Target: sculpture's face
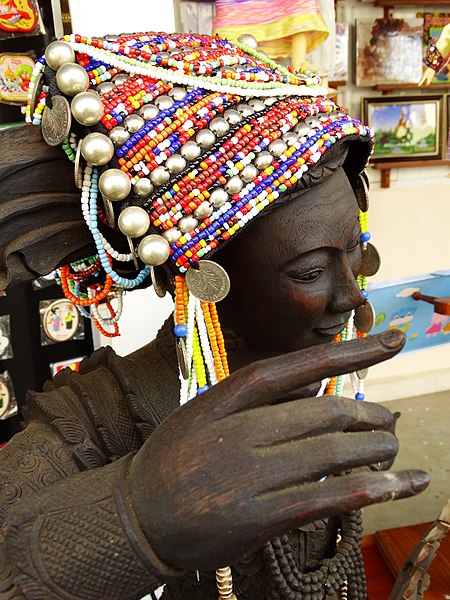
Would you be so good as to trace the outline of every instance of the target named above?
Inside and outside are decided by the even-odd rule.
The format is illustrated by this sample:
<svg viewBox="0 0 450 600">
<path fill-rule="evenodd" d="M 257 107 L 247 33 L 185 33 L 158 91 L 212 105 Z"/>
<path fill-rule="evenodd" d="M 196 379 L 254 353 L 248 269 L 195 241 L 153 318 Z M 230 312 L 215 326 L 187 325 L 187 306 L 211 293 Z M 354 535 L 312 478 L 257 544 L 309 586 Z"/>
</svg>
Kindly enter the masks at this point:
<svg viewBox="0 0 450 600">
<path fill-rule="evenodd" d="M 339 168 L 329 179 L 311 189 L 297 199 L 287 203 L 260 218 L 218 255 L 217 260 L 226 268 L 231 280 L 231 293 L 218 306 L 222 324 L 231 328 L 255 349 L 251 360 L 332 341 L 334 336 L 344 328 L 352 310 L 364 302 L 355 279 L 360 265 L 361 254 L 359 242 L 360 228 L 358 218 L 358 206 L 352 189 L 343 169 Z"/>
</svg>

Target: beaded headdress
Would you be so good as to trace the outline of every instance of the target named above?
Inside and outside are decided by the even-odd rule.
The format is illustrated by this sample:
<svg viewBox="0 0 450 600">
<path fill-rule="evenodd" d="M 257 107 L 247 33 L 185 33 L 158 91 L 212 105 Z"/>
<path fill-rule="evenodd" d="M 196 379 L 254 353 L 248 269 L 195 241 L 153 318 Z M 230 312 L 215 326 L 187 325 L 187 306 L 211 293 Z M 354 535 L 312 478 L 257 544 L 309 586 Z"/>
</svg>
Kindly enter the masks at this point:
<svg viewBox="0 0 450 600">
<path fill-rule="evenodd" d="M 228 375 L 226 354 L 215 305 L 228 291 L 228 278 L 221 267 L 209 260 L 213 253 L 295 186 L 334 144 L 341 140 L 362 140 L 357 173 L 363 169 L 370 153 L 371 139 L 369 129 L 326 97 L 318 78 L 307 69 L 295 70 L 276 64 L 251 44 L 192 34 L 138 33 L 92 39 L 73 34 L 50 44 L 36 66 L 31 80 L 26 122 L 41 125 L 45 141 L 51 145 L 61 145 L 75 166 L 75 181 L 81 192 L 81 208 L 96 245 L 97 255 L 60 268 L 59 275 L 66 296 L 108 336 L 117 335 L 122 293 L 142 285 L 151 279 L 158 294 L 163 295 L 164 268 L 174 279 L 175 328 L 184 402 Z M 123 235 L 123 245 L 113 249 L 107 238 L 112 228 Z M 363 225 L 366 207 L 364 198 L 360 203 Z M 365 191 L 365 177 L 358 180 L 359 191 Z M 110 314 L 101 313 L 105 305 Z"/>
</svg>

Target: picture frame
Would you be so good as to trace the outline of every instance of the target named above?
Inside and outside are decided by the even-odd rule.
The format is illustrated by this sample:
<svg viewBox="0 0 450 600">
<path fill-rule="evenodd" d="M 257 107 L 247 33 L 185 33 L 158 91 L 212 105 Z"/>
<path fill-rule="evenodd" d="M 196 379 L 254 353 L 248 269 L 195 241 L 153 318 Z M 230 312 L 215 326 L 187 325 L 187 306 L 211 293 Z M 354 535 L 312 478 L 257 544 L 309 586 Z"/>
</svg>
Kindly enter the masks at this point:
<svg viewBox="0 0 450 600">
<path fill-rule="evenodd" d="M 444 142 L 445 148 L 444 157 L 446 160 L 450 160 L 450 94 L 446 94 L 446 120 L 444 132 Z"/>
<path fill-rule="evenodd" d="M 422 75 L 423 37 L 423 18 L 382 19 L 364 18 L 366 19 L 356 19 L 356 34 L 355 81 L 356 87 L 372 87 L 382 84 L 395 84 L 418 83 Z"/>
<path fill-rule="evenodd" d="M 450 12 L 419 12 L 415 15 L 423 19 L 423 52 L 425 53 L 430 39 L 437 41 L 441 34 L 444 27 L 450 23 Z M 434 86 L 450 85 L 450 65 L 447 63 L 436 73 L 429 85 Z"/>
<path fill-rule="evenodd" d="M 444 94 L 434 95 L 388 96 L 362 98 L 361 104 L 362 121 L 368 125 L 375 137 L 375 146 L 370 162 L 386 162 L 442 159 L 442 139 L 444 115 Z"/>
</svg>

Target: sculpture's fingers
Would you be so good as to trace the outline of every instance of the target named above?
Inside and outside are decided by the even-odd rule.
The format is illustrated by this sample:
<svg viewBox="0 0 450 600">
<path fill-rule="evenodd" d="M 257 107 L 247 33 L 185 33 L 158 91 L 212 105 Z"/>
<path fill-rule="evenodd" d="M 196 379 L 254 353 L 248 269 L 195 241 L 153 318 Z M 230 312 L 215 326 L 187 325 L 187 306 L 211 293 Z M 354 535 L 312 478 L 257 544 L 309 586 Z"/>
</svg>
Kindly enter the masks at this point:
<svg viewBox="0 0 450 600">
<path fill-rule="evenodd" d="M 330 476 L 340 474 L 356 468 L 391 459 L 398 453 L 398 441 L 392 434 L 384 432 L 375 432 L 353 433 L 331 433 L 315 437 L 283 443 L 273 446 L 260 446 L 253 449 L 252 454 L 254 461 L 254 474 L 249 474 L 250 478 L 255 477 L 255 487 L 262 489 L 267 493 L 308 482 L 319 481 L 325 476 Z"/>
<path fill-rule="evenodd" d="M 204 403 L 211 419 L 218 419 L 235 412 L 279 401 L 296 390 L 312 383 L 319 382 L 324 378 L 358 370 L 386 360 L 399 352 L 405 343 L 405 335 L 398 330 L 390 330 L 380 334 L 339 344 L 325 344 L 257 362 L 241 369 L 207 393 L 207 397 L 201 396 L 198 401 Z"/>
<path fill-rule="evenodd" d="M 303 524 L 328 516 L 345 513 L 372 504 L 409 497 L 421 492 L 429 485 L 429 476 L 421 470 L 410 470 L 390 473 L 358 473 L 337 477 L 330 477 L 320 483 L 302 485 L 283 490 L 265 493 L 254 499 L 262 522 L 267 524 L 259 533 L 258 538 L 259 545 L 275 536 L 283 534 Z"/>
<path fill-rule="evenodd" d="M 256 408 L 248 412 L 240 413 L 230 416 L 230 424 L 240 421 L 244 436 L 252 441 L 252 445 L 264 447 L 296 440 L 301 438 L 320 435 L 333 432 L 350 431 L 393 430 L 394 415 L 382 405 L 334 396 L 324 396 L 319 398 L 308 398 Z"/>
</svg>

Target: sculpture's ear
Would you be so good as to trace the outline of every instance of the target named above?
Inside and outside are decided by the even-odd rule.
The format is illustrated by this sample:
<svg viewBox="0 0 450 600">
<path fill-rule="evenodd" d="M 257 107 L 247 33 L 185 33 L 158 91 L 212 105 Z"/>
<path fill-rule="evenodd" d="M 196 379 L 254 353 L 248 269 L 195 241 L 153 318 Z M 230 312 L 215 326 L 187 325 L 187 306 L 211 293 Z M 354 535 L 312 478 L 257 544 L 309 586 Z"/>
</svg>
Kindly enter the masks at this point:
<svg viewBox="0 0 450 600">
<path fill-rule="evenodd" d="M 95 250 L 89 230 L 84 222 L 80 207 L 80 191 L 74 185 L 74 168 L 60 147 L 50 147 L 43 141 L 39 127 L 25 125 L 0 131 L 0 289 L 33 279 L 38 276 L 48 274 L 58 266 L 72 260 L 93 254 Z"/>
</svg>

